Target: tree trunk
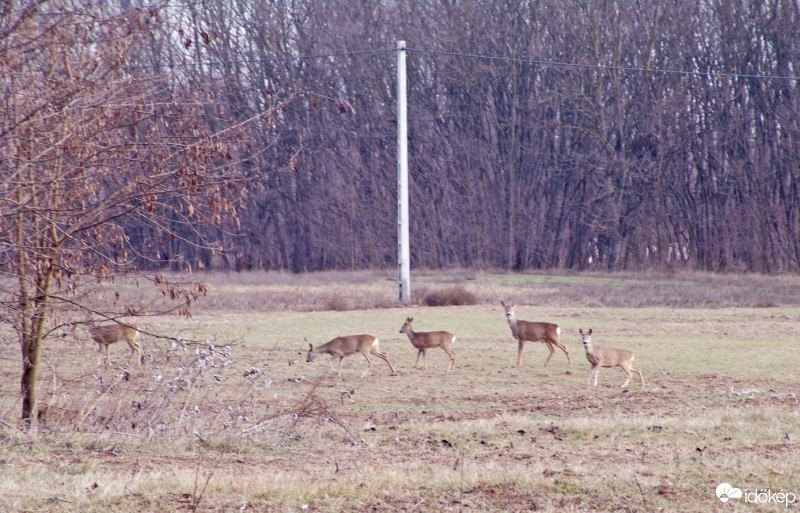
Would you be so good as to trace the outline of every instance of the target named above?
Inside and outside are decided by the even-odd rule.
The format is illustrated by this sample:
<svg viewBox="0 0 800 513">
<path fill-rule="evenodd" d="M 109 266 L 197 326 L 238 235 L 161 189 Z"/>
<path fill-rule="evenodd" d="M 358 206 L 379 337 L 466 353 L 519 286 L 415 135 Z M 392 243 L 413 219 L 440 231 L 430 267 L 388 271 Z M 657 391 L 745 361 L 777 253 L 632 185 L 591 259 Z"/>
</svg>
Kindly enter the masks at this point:
<svg viewBox="0 0 800 513">
<path fill-rule="evenodd" d="M 36 420 L 36 383 L 38 374 L 40 350 L 45 331 L 46 312 L 49 302 L 49 290 L 53 275 L 52 259 L 48 268 L 38 276 L 36 288 L 38 296 L 32 301 L 26 301 L 26 306 L 21 313 L 23 318 L 21 339 L 22 361 L 23 366 L 21 379 L 22 413 L 21 418 L 24 430 L 33 426 Z"/>
<path fill-rule="evenodd" d="M 21 418 L 24 429 L 28 429 L 33 426 L 36 420 L 36 386 L 38 371 L 39 356 L 41 344 L 39 337 L 31 334 L 23 334 L 22 347 L 22 357 L 23 367 L 21 381 L 22 407 L 22 416 Z"/>
</svg>

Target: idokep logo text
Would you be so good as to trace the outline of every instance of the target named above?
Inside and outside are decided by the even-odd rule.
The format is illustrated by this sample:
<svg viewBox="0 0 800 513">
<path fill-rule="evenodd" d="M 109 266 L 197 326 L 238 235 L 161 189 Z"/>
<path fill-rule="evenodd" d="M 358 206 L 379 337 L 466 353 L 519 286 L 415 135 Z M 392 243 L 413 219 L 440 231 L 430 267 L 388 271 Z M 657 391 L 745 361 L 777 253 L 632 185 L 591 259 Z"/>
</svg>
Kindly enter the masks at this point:
<svg viewBox="0 0 800 513">
<path fill-rule="evenodd" d="M 753 490 L 755 491 L 743 490 L 735 487 L 728 483 L 720 483 L 716 489 L 716 494 L 720 501 L 724 503 L 732 499 L 744 499 L 745 503 L 754 504 L 767 504 L 771 503 L 778 504 L 782 504 L 787 507 L 797 501 L 797 495 L 790 491 L 774 491 L 768 488 Z"/>
</svg>

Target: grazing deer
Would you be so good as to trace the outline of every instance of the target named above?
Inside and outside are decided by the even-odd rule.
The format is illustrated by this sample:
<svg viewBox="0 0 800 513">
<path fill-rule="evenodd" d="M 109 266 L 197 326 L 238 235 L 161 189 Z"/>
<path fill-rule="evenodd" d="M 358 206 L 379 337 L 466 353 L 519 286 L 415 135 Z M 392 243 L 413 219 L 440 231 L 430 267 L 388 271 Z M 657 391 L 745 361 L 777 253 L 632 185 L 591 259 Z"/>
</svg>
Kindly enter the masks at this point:
<svg viewBox="0 0 800 513">
<path fill-rule="evenodd" d="M 407 318 L 405 322 L 400 329 L 400 333 L 406 333 L 411 343 L 418 351 L 415 367 L 416 369 L 421 355 L 423 359 L 423 369 L 426 369 L 426 350 L 431 348 L 440 347 L 449 355 L 451 362 L 448 371 L 453 371 L 456 354 L 451 347 L 455 342 L 457 336 L 445 331 L 421 332 L 413 332 L 411 325 L 413 318 Z"/>
<path fill-rule="evenodd" d="M 344 357 L 357 353 L 361 353 L 371 365 L 375 362 L 370 355 L 377 356 L 386 362 L 389 366 L 393 375 L 397 374 L 395 369 L 385 354 L 380 352 L 378 339 L 372 335 L 363 334 L 361 335 L 339 336 L 316 348 L 309 342 L 309 351 L 307 357 L 306 362 L 310 362 L 324 354 L 328 354 L 331 356 L 330 365 L 333 371 L 333 360 L 338 357 L 339 361 L 337 376 L 341 377 L 341 370 Z"/>
<path fill-rule="evenodd" d="M 135 352 L 138 352 L 137 364 L 141 365 L 142 357 L 142 352 L 141 348 L 136 340 L 139 334 L 138 329 L 135 325 L 118 323 L 114 324 L 99 326 L 90 322 L 88 325 L 88 330 L 94 342 L 98 343 L 98 351 L 102 353 L 103 348 L 105 348 L 105 357 L 106 365 L 110 364 L 109 353 L 109 345 L 122 340 L 126 341 L 131 350 L 128 362 Z"/>
<path fill-rule="evenodd" d="M 579 328 L 588 361 L 592 364 L 592 369 L 590 373 L 588 384 L 592 383 L 592 373 L 594 376 L 594 386 L 597 387 L 597 378 L 601 367 L 619 367 L 627 374 L 627 378 L 621 387 L 627 386 L 631 377 L 631 371 L 635 372 L 639 375 L 641 383 L 644 387 L 645 384 L 642 373 L 639 369 L 633 368 L 632 363 L 634 357 L 631 351 L 623 349 L 617 349 L 601 347 L 593 344 L 591 340 L 592 328 L 585 333 Z"/>
<path fill-rule="evenodd" d="M 569 352 L 565 346 L 560 342 L 559 337 L 561 331 L 559 326 L 555 324 L 542 322 L 534 322 L 517 320 L 515 316 L 515 311 L 516 304 L 508 306 L 501 300 L 501 304 L 505 309 L 505 313 L 514 338 L 518 339 L 518 354 L 516 366 L 519 367 L 521 362 L 521 356 L 525 341 L 537 342 L 541 342 L 545 344 L 549 350 L 549 354 L 544 364 L 545 368 L 555 352 L 554 345 L 563 351 L 566 356 L 570 366 L 572 366 L 572 361 Z"/>
</svg>

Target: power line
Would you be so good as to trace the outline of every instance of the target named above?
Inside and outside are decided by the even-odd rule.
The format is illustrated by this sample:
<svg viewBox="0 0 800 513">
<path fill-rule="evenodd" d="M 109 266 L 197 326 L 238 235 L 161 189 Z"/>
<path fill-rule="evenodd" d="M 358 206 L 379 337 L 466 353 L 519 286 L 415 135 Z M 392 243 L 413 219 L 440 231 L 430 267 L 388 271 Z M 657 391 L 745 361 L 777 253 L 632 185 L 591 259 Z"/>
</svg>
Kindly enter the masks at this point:
<svg viewBox="0 0 800 513">
<path fill-rule="evenodd" d="M 800 80 L 800 77 L 790 76 L 782 76 L 717 72 L 688 71 L 678 70 L 667 70 L 622 66 L 584 64 L 508 57 L 490 56 L 475 54 L 429 50 L 423 49 L 409 48 L 408 50 L 414 52 L 464 58 L 521 63 L 555 67 L 567 67 L 583 69 L 591 69 L 607 71 L 614 71 L 691 76 L 749 79 L 780 80 Z"/>
<path fill-rule="evenodd" d="M 310 60 L 378 54 L 395 53 L 397 49 L 378 49 L 374 50 L 367 50 L 336 52 L 321 54 L 315 54 L 292 56 L 272 57 L 253 59 L 219 60 L 211 61 L 174 63 L 166 64 L 126 66 L 125 70 L 141 69 L 170 68 L 186 68 L 202 66 L 215 67 L 222 67 L 234 65 L 249 64 L 254 64 L 300 60 Z"/>
<path fill-rule="evenodd" d="M 629 66 L 615 66 L 599 64 L 586 64 L 557 61 L 550 61 L 538 59 L 495 56 L 449 51 L 432 50 L 407 47 L 406 51 L 422 54 L 437 55 L 460 58 L 525 64 L 542 66 L 636 73 L 640 73 L 717 78 L 768 80 L 780 80 L 799 81 L 800 77 L 796 76 L 788 76 L 757 74 L 748 74 L 724 72 L 712 72 L 658 69 Z M 327 59 L 343 57 L 353 57 L 394 53 L 398 49 L 392 48 L 335 52 L 315 54 L 249 59 L 221 60 L 192 63 L 170 64 L 126 67 L 126 69 L 150 69 L 164 67 L 168 68 L 206 66 L 211 67 L 220 67 L 249 64 Z"/>
</svg>

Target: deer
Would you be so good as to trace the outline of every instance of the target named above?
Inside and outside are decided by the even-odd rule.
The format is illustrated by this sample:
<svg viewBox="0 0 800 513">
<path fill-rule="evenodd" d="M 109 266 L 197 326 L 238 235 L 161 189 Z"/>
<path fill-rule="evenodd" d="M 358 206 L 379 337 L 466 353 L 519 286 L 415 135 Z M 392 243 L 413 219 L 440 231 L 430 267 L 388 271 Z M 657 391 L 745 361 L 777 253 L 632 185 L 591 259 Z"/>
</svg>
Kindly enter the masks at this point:
<svg viewBox="0 0 800 513">
<path fill-rule="evenodd" d="M 373 355 L 383 360 L 389 365 L 392 375 L 396 375 L 396 371 L 392 364 L 389 360 L 385 353 L 380 352 L 379 345 L 379 340 L 374 336 L 366 334 L 361 335 L 339 336 L 315 348 L 313 344 L 309 343 L 309 350 L 307 355 L 306 362 L 310 362 L 324 354 L 329 354 L 331 357 L 330 362 L 331 370 L 333 370 L 333 360 L 338 358 L 339 362 L 337 376 L 341 377 L 342 366 L 344 357 L 357 353 L 361 353 L 366 359 L 370 365 L 374 364 L 374 360 L 370 357 Z"/>
<path fill-rule="evenodd" d="M 562 350 L 566 355 L 569 365 L 572 366 L 572 361 L 568 350 L 560 341 L 559 337 L 561 330 L 559 326 L 555 324 L 543 322 L 536 322 L 517 320 L 515 316 L 515 312 L 516 302 L 510 306 L 501 301 L 501 305 L 505 308 L 505 314 L 510 328 L 512 332 L 512 336 L 518 340 L 518 353 L 516 366 L 519 367 L 521 363 L 521 357 L 525 341 L 537 342 L 541 342 L 545 344 L 549 350 L 549 354 L 543 366 L 546 367 L 555 352 L 554 345 Z"/>
<path fill-rule="evenodd" d="M 88 326 L 88 330 L 93 341 L 98 343 L 98 351 L 102 353 L 105 348 L 105 358 L 106 366 L 110 365 L 109 350 L 109 346 L 114 343 L 123 340 L 127 343 L 131 350 L 128 360 L 138 351 L 137 363 L 141 366 L 142 356 L 142 351 L 137 341 L 139 333 L 137 326 L 129 323 L 125 324 L 121 323 L 111 324 L 102 326 L 91 323 Z"/>
<path fill-rule="evenodd" d="M 444 331 L 420 332 L 414 332 L 411 325 L 413 318 L 406 318 L 405 322 L 400 329 L 400 333 L 405 333 L 408 337 L 411 343 L 418 351 L 417 357 L 414 368 L 418 368 L 418 362 L 421 355 L 423 362 L 423 370 L 427 370 L 426 361 L 426 350 L 433 348 L 440 347 L 447 353 L 451 361 L 447 372 L 453 371 L 456 354 L 452 348 L 456 340 L 456 336 L 451 333 Z"/>
<path fill-rule="evenodd" d="M 592 374 L 594 377 L 594 385 L 596 388 L 599 371 L 601 367 L 619 367 L 627 374 L 627 378 L 620 388 L 623 388 L 627 386 L 632 375 L 631 371 L 636 372 L 639 376 L 642 386 L 646 385 L 641 371 L 631 365 L 635 357 L 630 350 L 601 347 L 593 344 L 591 339 L 592 333 L 592 328 L 585 332 L 579 328 L 588 361 L 592 364 L 592 367 L 587 385 L 592 383 Z"/>
</svg>

